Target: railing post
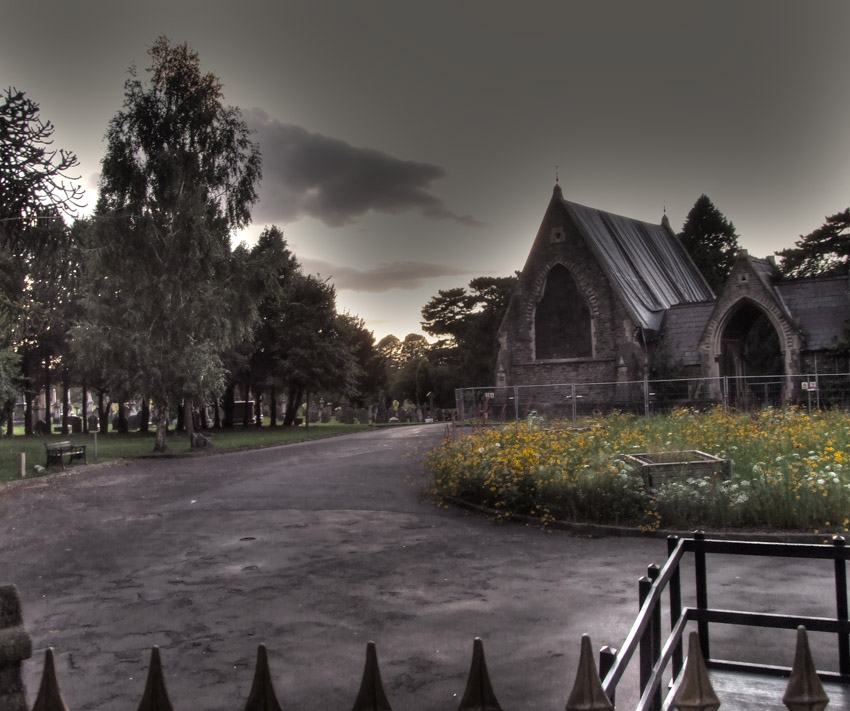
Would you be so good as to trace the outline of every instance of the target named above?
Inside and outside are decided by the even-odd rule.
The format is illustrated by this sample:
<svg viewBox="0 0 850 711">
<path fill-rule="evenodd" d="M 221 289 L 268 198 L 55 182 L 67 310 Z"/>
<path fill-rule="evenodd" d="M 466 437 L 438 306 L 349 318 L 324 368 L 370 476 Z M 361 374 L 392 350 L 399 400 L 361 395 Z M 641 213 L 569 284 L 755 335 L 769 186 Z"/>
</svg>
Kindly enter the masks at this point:
<svg viewBox="0 0 850 711">
<path fill-rule="evenodd" d="M 677 565 L 670 579 L 670 622 L 671 630 L 675 627 L 681 616 L 682 609 L 681 596 L 681 579 L 679 566 Z M 678 676 L 682 669 L 683 663 L 683 655 L 682 644 L 681 639 L 676 645 L 673 651 L 672 661 L 674 678 Z M 668 550 L 668 559 L 673 555 L 679 541 L 678 536 L 672 535 L 667 538 Z"/>
<path fill-rule="evenodd" d="M 697 610 L 703 611 L 708 609 L 707 575 L 705 550 L 703 544 L 706 535 L 701 531 L 695 531 L 694 536 L 694 561 Z M 701 649 L 705 661 L 710 661 L 710 648 L 708 622 L 701 619 L 698 623 L 698 631 Z"/>
<path fill-rule="evenodd" d="M 639 644 L 639 665 L 640 695 L 642 696 L 650 678 L 653 664 L 652 659 L 652 634 L 651 629 L 646 629 L 642 635 Z M 639 610 L 643 609 L 643 606 L 650 593 L 652 586 L 652 580 L 645 576 L 640 578 L 638 582 L 639 590 Z"/>
<path fill-rule="evenodd" d="M 848 621 L 848 593 L 846 571 L 846 564 L 843 558 L 839 558 L 839 552 L 845 548 L 846 542 L 844 536 L 834 536 L 833 541 L 836 551 L 836 556 L 834 561 L 836 600 L 836 616 L 839 621 Z M 842 675 L 850 675 L 850 633 L 838 633 L 839 661 L 839 670 Z"/>
<path fill-rule="evenodd" d="M 599 653 L 599 674 L 600 680 L 604 681 L 611 669 L 615 665 L 618 649 L 606 645 L 602 647 Z M 612 707 L 616 706 L 615 696 L 616 694 L 616 688 L 613 688 L 608 695 Z"/>
<path fill-rule="evenodd" d="M 657 603 L 651 611 L 650 620 L 651 660 L 652 666 L 650 673 L 659 661 L 661 656 L 662 641 L 661 622 L 661 605 Z M 654 586 L 660 574 L 660 568 L 654 564 L 650 564 L 647 569 L 647 574 L 653 585 Z M 662 694 L 660 684 L 653 697 L 653 703 L 651 707 L 652 711 L 660 711 L 662 704 Z"/>
<path fill-rule="evenodd" d="M 518 386 L 514 385 L 514 393 L 515 415 L 515 426 L 518 431 L 519 419 L 519 399 Z"/>
</svg>

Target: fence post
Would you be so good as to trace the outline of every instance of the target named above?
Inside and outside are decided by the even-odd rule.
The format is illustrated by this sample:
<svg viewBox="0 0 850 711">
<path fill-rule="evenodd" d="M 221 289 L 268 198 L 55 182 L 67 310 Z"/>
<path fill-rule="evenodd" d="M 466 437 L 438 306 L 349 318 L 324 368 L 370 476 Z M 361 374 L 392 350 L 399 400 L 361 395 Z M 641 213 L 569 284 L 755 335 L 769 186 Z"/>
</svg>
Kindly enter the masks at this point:
<svg viewBox="0 0 850 711">
<path fill-rule="evenodd" d="M 661 604 L 656 604 L 651 612 L 650 620 L 651 658 L 653 669 L 660 659 L 661 655 L 662 642 L 661 623 Z M 654 564 L 650 564 L 647 569 L 647 575 L 654 586 L 660 574 L 660 568 Z M 654 711 L 660 711 L 662 704 L 662 695 L 661 686 L 659 685 L 656 690 L 651 707 Z"/>
<path fill-rule="evenodd" d="M 575 426 L 577 419 L 577 401 L 576 384 L 571 382 L 572 417 L 572 421 Z"/>
<path fill-rule="evenodd" d="M 837 554 L 845 548 L 846 542 L 844 536 L 834 536 L 833 541 L 836 551 L 836 556 L 834 561 L 836 600 L 836 617 L 842 621 L 848 621 L 848 593 L 845 560 Z M 850 675 L 850 634 L 844 632 L 838 634 L 839 656 L 839 670 L 842 675 Z"/>
<path fill-rule="evenodd" d="M 514 385 L 514 394 L 515 416 L 515 425 L 518 430 L 519 422 L 519 399 L 518 386 Z"/>
<path fill-rule="evenodd" d="M 618 649 L 605 645 L 599 652 L 599 674 L 600 680 L 604 681 L 611 669 L 615 665 Z M 607 694 L 612 707 L 616 705 L 615 696 L 616 689 L 614 688 Z"/>
<path fill-rule="evenodd" d="M 642 634 L 639 644 L 639 685 L 640 695 L 642 696 L 645 690 L 651 675 L 653 663 L 652 658 L 652 632 L 651 627 Z M 643 609 L 643 606 L 650 593 L 652 586 L 652 581 L 648 576 L 643 576 L 638 580 L 639 590 L 639 610 Z"/>
<path fill-rule="evenodd" d="M 706 556 L 704 547 L 705 533 L 697 530 L 694 534 L 694 561 L 697 608 L 699 611 L 708 610 L 707 581 Z M 705 660 L 710 660 L 710 650 L 708 622 L 701 619 L 698 623 L 698 631 L 702 653 Z"/>
<path fill-rule="evenodd" d="M 677 565 L 671 577 L 670 584 L 670 625 L 672 630 L 678 622 L 681 616 L 682 609 L 681 596 L 681 579 L 679 566 Z M 678 676 L 682 669 L 683 663 L 683 654 L 681 641 L 679 641 L 674 648 L 672 657 L 673 673 L 674 678 Z M 672 535 L 667 538 L 668 550 L 668 560 L 673 554 L 679 541 L 678 536 Z"/>
<path fill-rule="evenodd" d="M 643 382 L 644 388 L 644 407 L 645 415 L 648 416 L 650 412 L 649 393 L 649 383 L 648 378 L 645 377 Z"/>
</svg>

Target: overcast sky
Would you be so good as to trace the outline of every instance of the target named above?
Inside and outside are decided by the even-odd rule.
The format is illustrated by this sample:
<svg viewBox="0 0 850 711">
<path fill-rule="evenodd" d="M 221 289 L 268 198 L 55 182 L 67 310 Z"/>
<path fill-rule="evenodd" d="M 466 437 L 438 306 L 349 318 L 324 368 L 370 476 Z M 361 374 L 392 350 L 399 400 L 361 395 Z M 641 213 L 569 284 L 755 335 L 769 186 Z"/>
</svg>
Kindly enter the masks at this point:
<svg viewBox="0 0 850 711">
<path fill-rule="evenodd" d="M 850 204 L 850 98 L 846 44 L 850 5 L 846 0 L 575 2 L 313 2 L 123 1 L 1 0 L 0 85 L 17 87 L 41 105 L 42 117 L 55 123 L 55 144 L 79 155 L 81 176 L 93 207 L 107 122 L 121 106 L 128 66 L 149 67 L 148 48 L 161 33 L 198 51 L 203 69 L 222 78 L 226 104 L 240 106 L 264 153 L 264 178 L 252 228 L 237 238 L 252 242 L 264 225 L 278 224 L 307 271 L 331 278 L 338 290 L 338 308 L 362 316 L 377 337 L 419 331 L 420 309 L 439 289 L 465 285 L 476 275 L 507 275 L 522 267 L 553 189 L 556 165 L 566 199 L 656 223 L 665 210 L 678 231 L 695 200 L 704 192 L 735 225 L 742 246 L 761 257 L 787 246 Z"/>
</svg>

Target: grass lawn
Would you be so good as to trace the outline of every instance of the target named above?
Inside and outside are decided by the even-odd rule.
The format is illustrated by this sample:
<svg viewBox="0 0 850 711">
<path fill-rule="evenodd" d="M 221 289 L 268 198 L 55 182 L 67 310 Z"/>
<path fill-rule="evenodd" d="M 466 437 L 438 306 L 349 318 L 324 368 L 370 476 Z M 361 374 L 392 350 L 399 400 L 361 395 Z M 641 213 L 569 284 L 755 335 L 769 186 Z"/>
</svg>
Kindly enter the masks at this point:
<svg viewBox="0 0 850 711">
<path fill-rule="evenodd" d="M 214 446 L 213 450 L 191 450 L 187 436 L 183 433 L 170 432 L 168 438 L 168 452 L 164 454 L 154 453 L 155 432 L 143 433 L 136 432 L 125 435 L 112 432 L 97 435 L 96 446 L 94 434 L 66 435 L 0 436 L 0 482 L 7 481 L 20 478 L 20 454 L 26 454 L 26 477 L 37 476 L 33 466 L 46 464 L 45 442 L 70 441 L 75 444 L 87 445 L 87 463 L 102 462 L 122 458 L 138 457 L 199 456 L 210 453 L 258 448 L 293 442 L 330 437 L 367 430 L 371 425 L 320 424 L 316 423 L 306 427 L 240 427 L 229 430 L 208 430 L 203 432 L 212 438 Z M 59 466 L 50 466 L 49 473 L 60 470 Z"/>
</svg>

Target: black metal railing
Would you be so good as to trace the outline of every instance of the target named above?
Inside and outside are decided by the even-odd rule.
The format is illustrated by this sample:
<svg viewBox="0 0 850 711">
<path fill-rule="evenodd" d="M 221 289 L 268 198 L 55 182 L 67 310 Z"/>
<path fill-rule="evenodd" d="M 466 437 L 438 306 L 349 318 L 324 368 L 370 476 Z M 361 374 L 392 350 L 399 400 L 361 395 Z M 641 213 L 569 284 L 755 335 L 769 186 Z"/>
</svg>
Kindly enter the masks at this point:
<svg viewBox="0 0 850 711">
<path fill-rule="evenodd" d="M 710 625 L 721 624 L 794 630 L 803 625 L 808 631 L 834 634 L 837 641 L 838 672 L 818 671 L 818 677 L 850 685 L 850 630 L 846 566 L 850 553 L 842 536 L 835 536 L 831 545 L 709 540 L 700 532 L 691 539 L 672 537 L 668 540 L 668 557 L 664 567 L 649 566 L 646 576 L 639 580 L 640 612 L 619 651 L 604 648 L 600 654 L 600 674 L 606 694 L 614 703 L 617 686 L 637 652 L 639 657 L 640 701 L 635 711 L 659 711 L 662 707 L 662 683 L 668 674 L 673 680 L 680 675 L 683 665 L 683 640 L 686 624 L 696 622 L 703 657 L 708 668 L 786 676 L 791 672 L 791 668 L 710 657 Z M 727 555 L 832 560 L 835 597 L 835 617 L 820 617 L 717 609 L 709 607 L 709 581 L 706 560 L 708 555 Z M 686 553 L 693 553 L 695 607 L 682 606 L 681 563 Z M 665 592 L 669 595 L 669 634 L 665 640 L 662 634 L 662 603 Z"/>
</svg>

